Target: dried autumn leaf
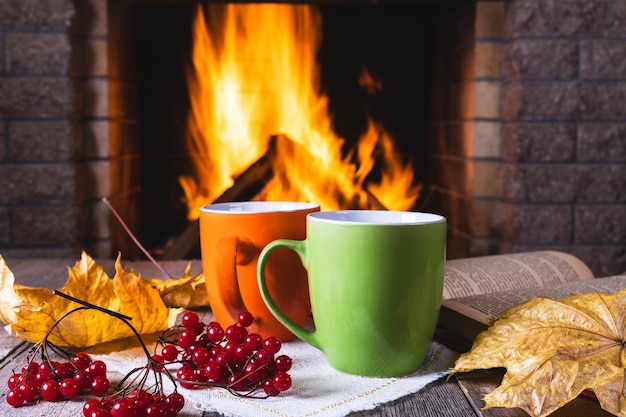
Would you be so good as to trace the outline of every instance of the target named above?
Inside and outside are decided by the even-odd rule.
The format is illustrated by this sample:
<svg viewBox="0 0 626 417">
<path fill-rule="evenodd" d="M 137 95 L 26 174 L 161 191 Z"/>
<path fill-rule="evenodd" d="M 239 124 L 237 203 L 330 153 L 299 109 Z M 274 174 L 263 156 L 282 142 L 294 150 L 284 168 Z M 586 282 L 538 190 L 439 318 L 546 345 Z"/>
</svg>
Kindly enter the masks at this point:
<svg viewBox="0 0 626 417">
<path fill-rule="evenodd" d="M 59 291 L 107 309 L 132 317 L 132 325 L 141 335 L 164 330 L 170 326 L 173 313 L 162 301 L 158 292 L 138 275 L 123 270 L 119 256 L 115 264 L 116 273 L 112 280 L 103 268 L 83 252 L 80 260 L 69 270 L 68 280 Z M 79 305 L 67 299 L 53 295 L 49 289 L 25 287 L 15 284 L 13 275 L 4 264 L 0 266 L 0 295 L 8 297 L 2 299 L 0 316 L 19 337 L 32 342 L 36 342 L 42 339 L 56 320 Z M 49 340 L 53 343 L 64 346 L 85 347 L 109 341 L 132 336 L 132 330 L 122 322 L 101 312 L 90 310 L 82 310 L 67 316 L 55 329 Z"/>
<path fill-rule="evenodd" d="M 625 351 L 626 289 L 613 294 L 593 293 L 571 296 L 559 300 L 537 297 L 508 310 L 489 329 L 478 336 L 471 350 L 458 358 L 452 373 L 503 367 L 507 370 L 500 387 L 485 396 L 485 409 L 493 407 L 522 408 L 532 416 L 541 417 L 546 416 L 575 398 L 584 390 L 593 390 L 603 409 L 615 415 L 626 416 L 626 355 Z"/>
<path fill-rule="evenodd" d="M 158 290 L 165 304 L 171 307 L 187 308 L 187 309 L 203 307 L 209 307 L 205 280 L 202 274 L 191 276 L 191 265 L 188 264 L 181 278 L 164 280 L 160 279 L 150 279 L 148 283 Z"/>
<path fill-rule="evenodd" d="M 16 319 L 17 306 L 23 302 L 17 292 L 19 285 L 15 283 L 14 275 L 7 265 L 7 264 L 0 254 L 0 320 L 4 323 L 13 323 Z"/>
</svg>

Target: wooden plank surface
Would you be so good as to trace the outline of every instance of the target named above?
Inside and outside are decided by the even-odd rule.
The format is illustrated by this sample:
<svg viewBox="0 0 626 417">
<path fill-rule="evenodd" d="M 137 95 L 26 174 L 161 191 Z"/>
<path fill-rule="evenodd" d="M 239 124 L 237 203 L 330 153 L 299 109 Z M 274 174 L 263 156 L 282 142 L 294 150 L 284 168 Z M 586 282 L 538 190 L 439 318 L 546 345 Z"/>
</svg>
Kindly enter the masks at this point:
<svg viewBox="0 0 626 417">
<path fill-rule="evenodd" d="M 402 416 L 447 417 L 473 417 L 481 415 L 479 410 L 482 393 L 487 389 L 495 388 L 493 377 L 480 381 L 475 375 L 473 380 L 465 378 L 464 393 L 454 379 L 449 381 L 443 380 L 431 384 L 417 393 L 377 407 L 375 409 L 352 413 L 350 417 L 398 417 Z M 36 416 L 57 417 L 82 416 L 82 406 L 86 397 L 80 397 L 74 400 L 51 403 L 43 402 L 15 409 L 9 406 L 4 399 L 7 392 L 6 381 L 13 371 L 22 367 L 27 353 L 31 345 L 0 331 L 0 383 L 5 385 L 0 392 L 0 416 Z M 46 259 L 6 259 L 7 264 L 15 276 L 17 282 L 25 285 L 59 289 L 67 279 L 67 268 L 75 263 L 75 260 Z M 577 402 L 573 407 L 553 416 L 607 416 L 592 400 Z M 131 266 L 145 278 L 164 278 L 157 268 L 148 261 L 130 262 L 122 261 L 124 268 Z M 190 261 L 172 261 L 162 262 L 163 266 L 174 276 L 180 276 L 187 265 L 191 263 L 192 274 L 201 271 L 201 263 L 198 259 Z M 194 408 L 192 404 L 187 404 L 178 416 L 185 417 L 222 417 L 219 413 L 203 412 Z M 519 410 L 493 409 L 484 417 L 518 417 L 527 415 Z M 110 277 L 114 275 L 114 260 L 98 260 L 99 264 L 103 265 Z M 580 414 L 573 414 L 578 408 L 585 411 Z"/>
<path fill-rule="evenodd" d="M 464 374 L 458 374 L 455 376 L 460 386 L 474 407 L 477 414 L 483 417 L 528 417 L 527 413 L 520 409 L 493 408 L 485 410 L 482 410 L 485 404 L 483 400 L 484 395 L 494 390 L 499 386 L 504 374 L 504 369 L 477 371 Z M 579 397 L 552 413 L 550 417 L 607 417 L 612 415 L 601 408 L 596 400 L 582 396 Z"/>
<path fill-rule="evenodd" d="M 411 395 L 380 406 L 375 409 L 352 413 L 351 417 L 443 416 L 450 417 L 474 417 L 475 413 L 456 383 L 443 380 L 430 385 L 415 395 Z M 7 259 L 7 264 L 15 276 L 16 281 L 24 285 L 51 288 L 59 288 L 67 279 L 69 266 L 73 266 L 76 260 L 42 259 Z M 81 416 L 82 405 L 87 397 L 83 396 L 71 401 L 64 401 L 52 403 L 43 402 L 14 409 L 7 404 L 4 397 L 8 390 L 5 388 L 0 391 L 0 416 L 35 416 L 58 417 Z M 19 340 L 0 330 L 0 383 L 5 384 L 14 369 L 19 369 L 23 366 L 30 344 Z M 198 259 L 190 261 L 169 261 L 161 263 L 172 276 L 180 276 L 191 261 L 192 274 L 201 271 L 201 263 Z M 146 278 L 162 278 L 162 273 L 148 261 L 132 262 L 121 261 L 125 268 L 131 267 Z M 219 413 L 199 411 L 189 403 L 178 416 L 185 417 L 223 417 Z M 114 276 L 114 260 L 98 260 L 110 276 Z M 111 379 L 121 377 L 113 375 Z"/>
<path fill-rule="evenodd" d="M 44 287 L 53 289 L 62 286 L 68 277 L 68 268 L 73 266 L 77 260 L 57 259 L 5 259 L 7 265 L 14 275 L 16 282 L 30 286 Z M 201 272 L 202 268 L 200 260 L 185 260 L 183 261 L 160 261 L 159 263 L 168 273 L 174 277 L 180 277 L 189 264 L 191 268 L 191 274 L 194 275 Z M 122 258 L 121 265 L 126 269 L 131 267 L 145 278 L 149 279 L 154 278 L 159 278 L 163 279 L 167 278 L 154 264 L 148 261 L 127 261 Z M 115 273 L 115 261 L 111 259 L 99 259 L 95 261 L 104 267 L 108 275 L 113 277 Z"/>
</svg>

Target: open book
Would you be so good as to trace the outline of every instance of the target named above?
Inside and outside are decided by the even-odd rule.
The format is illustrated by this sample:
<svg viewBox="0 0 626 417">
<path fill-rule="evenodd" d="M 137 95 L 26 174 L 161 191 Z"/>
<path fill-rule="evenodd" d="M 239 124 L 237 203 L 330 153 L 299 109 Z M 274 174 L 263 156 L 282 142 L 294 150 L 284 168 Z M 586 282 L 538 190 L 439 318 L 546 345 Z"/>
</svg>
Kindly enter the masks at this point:
<svg viewBox="0 0 626 417">
<path fill-rule="evenodd" d="M 508 308 L 537 296 L 546 296 L 552 298 L 562 298 L 573 294 L 593 292 L 606 292 L 611 293 L 626 287 L 626 275 L 594 279 L 593 273 L 581 260 L 567 253 L 555 251 L 538 251 L 503 255 L 487 256 L 447 261 L 446 266 L 443 297 L 439 320 L 439 329 L 447 335 L 443 338 L 451 338 L 460 342 L 470 342 Z"/>
</svg>

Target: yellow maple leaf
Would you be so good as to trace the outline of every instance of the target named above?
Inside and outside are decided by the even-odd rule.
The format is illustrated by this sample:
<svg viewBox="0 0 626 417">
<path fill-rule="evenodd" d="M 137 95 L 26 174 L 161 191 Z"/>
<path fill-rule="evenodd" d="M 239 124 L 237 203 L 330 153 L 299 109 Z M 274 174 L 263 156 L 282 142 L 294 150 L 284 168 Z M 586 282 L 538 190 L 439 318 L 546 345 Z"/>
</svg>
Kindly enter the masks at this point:
<svg viewBox="0 0 626 417">
<path fill-rule="evenodd" d="M 626 416 L 626 354 L 624 349 L 626 342 L 626 289 L 612 294 L 594 293 L 575 295 L 557 300 L 542 297 L 534 298 L 508 310 L 487 330 L 479 335 L 470 350 L 458 359 L 451 373 L 503 367 L 507 370 L 500 387 L 485 396 L 485 409 L 493 407 L 522 408 L 532 416 L 539 417 L 546 416 L 575 398 L 584 390 L 593 391 L 603 409 L 615 415 Z"/>
<path fill-rule="evenodd" d="M 167 307 L 162 301 L 158 291 L 132 271 L 126 272 L 121 265 L 120 257 L 116 260 L 115 267 L 116 272 L 112 280 L 106 273 L 104 268 L 83 252 L 80 260 L 69 269 L 68 280 L 59 291 L 74 297 L 133 318 L 131 324 L 141 335 L 165 330 L 172 324 L 173 318 L 177 312 Z M 58 319 L 71 310 L 81 305 L 53 294 L 50 289 L 25 287 L 14 283 L 14 276 L 0 257 L 0 318 L 17 337 L 33 342 L 39 342 Z M 80 310 L 66 317 L 55 328 L 48 340 L 53 343 L 62 346 L 85 347 L 131 336 L 133 332 L 127 325 L 118 319 L 96 310 Z"/>
</svg>

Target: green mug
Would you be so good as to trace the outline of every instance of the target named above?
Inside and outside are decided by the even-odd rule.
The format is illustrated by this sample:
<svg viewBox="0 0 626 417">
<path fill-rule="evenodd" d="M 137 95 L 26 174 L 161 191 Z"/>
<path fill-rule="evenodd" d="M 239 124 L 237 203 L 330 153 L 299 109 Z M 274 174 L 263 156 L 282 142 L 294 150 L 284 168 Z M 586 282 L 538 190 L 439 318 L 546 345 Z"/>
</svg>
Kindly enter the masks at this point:
<svg viewBox="0 0 626 417">
<path fill-rule="evenodd" d="M 299 338 L 323 351 L 329 364 L 339 371 L 364 376 L 389 377 L 405 375 L 416 371 L 425 359 L 435 330 L 442 296 L 446 247 L 446 218 L 437 214 L 404 211 L 344 210 L 312 213 L 306 216 L 306 240 L 276 240 L 265 246 L 259 257 L 257 272 L 261 295 L 269 310 L 279 321 Z M 298 254 L 308 274 L 310 300 L 315 329 L 310 332 L 292 321 L 279 309 L 269 293 L 265 277 L 265 265 L 271 252 L 279 248 L 291 249 Z"/>
</svg>

